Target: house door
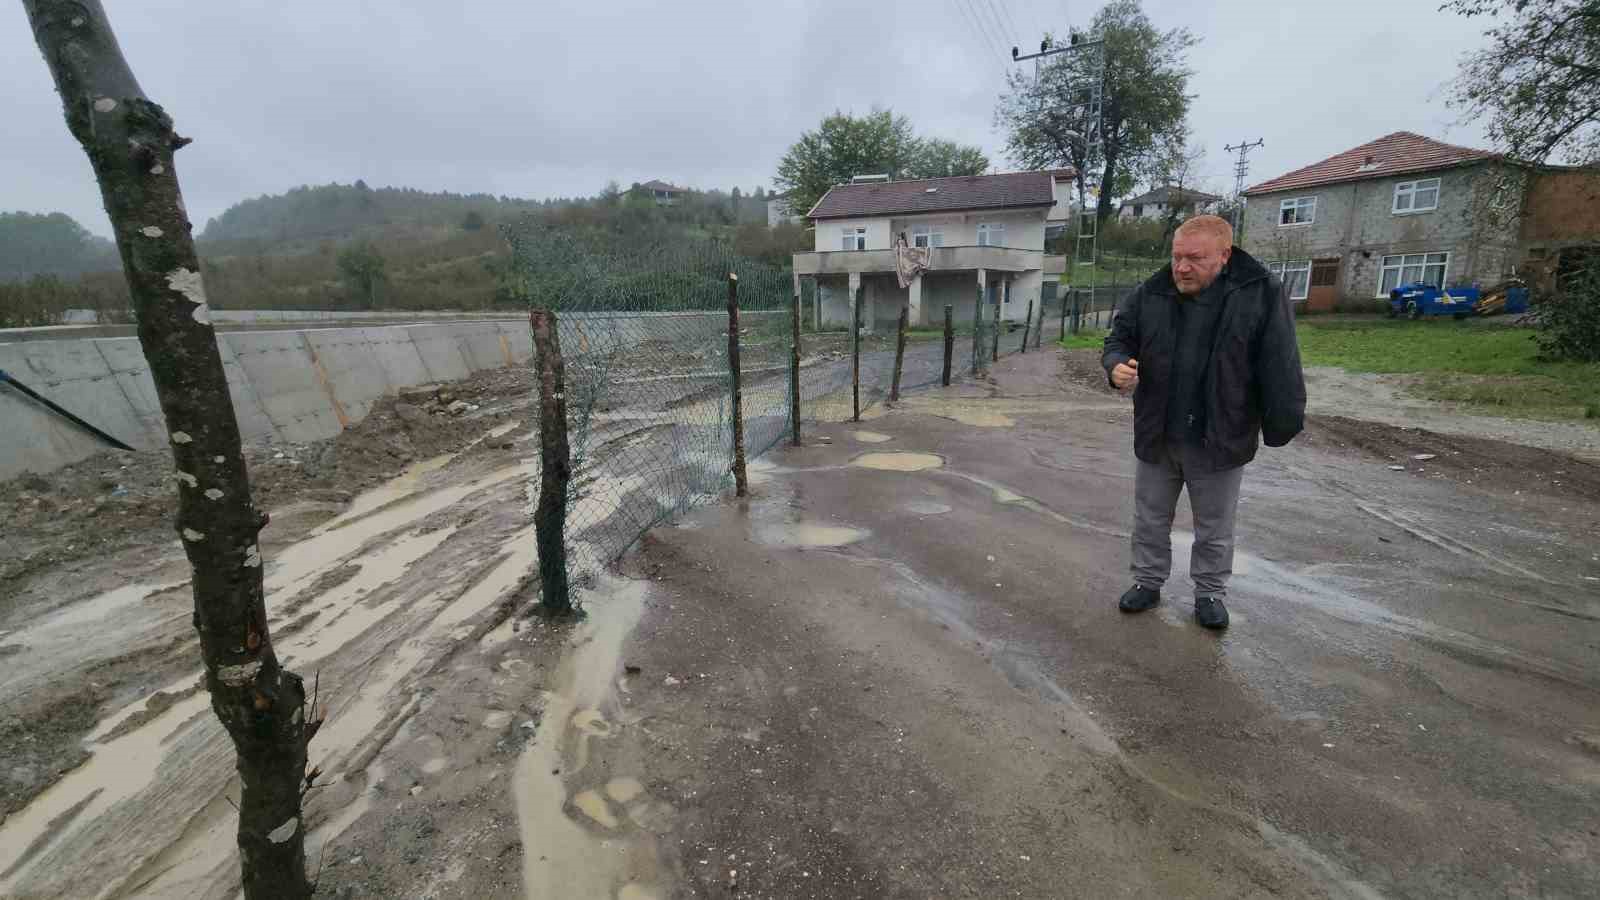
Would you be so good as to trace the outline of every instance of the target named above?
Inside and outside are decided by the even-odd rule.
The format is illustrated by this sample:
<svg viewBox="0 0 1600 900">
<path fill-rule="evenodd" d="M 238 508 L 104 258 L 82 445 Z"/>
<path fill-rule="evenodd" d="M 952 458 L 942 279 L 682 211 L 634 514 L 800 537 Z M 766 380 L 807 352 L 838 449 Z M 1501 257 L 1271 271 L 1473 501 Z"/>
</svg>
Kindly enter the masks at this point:
<svg viewBox="0 0 1600 900">
<path fill-rule="evenodd" d="M 1334 258 L 1313 260 L 1307 302 L 1307 311 L 1332 311 L 1337 301 L 1337 285 L 1340 259 Z"/>
</svg>

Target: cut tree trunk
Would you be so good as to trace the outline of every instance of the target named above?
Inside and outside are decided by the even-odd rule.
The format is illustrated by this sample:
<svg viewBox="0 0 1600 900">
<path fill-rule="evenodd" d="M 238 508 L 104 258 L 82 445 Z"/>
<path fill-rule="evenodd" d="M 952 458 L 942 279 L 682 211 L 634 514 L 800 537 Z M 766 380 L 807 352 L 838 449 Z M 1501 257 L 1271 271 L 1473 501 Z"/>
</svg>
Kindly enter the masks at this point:
<svg viewBox="0 0 1600 900">
<path fill-rule="evenodd" d="M 539 499 L 535 513 L 535 533 L 541 581 L 541 605 L 547 613 L 564 614 L 572 610 L 564 536 L 571 467 L 571 459 L 565 395 L 564 363 L 560 347 L 557 313 L 545 308 L 537 308 L 530 313 L 539 395 L 539 415 L 541 450 L 541 478 Z"/>
<path fill-rule="evenodd" d="M 280 667 L 268 632 L 258 535 L 268 518 L 253 504 L 239 432 L 174 165 L 174 151 L 186 144 L 163 109 L 145 96 L 125 60 L 99 0 L 24 0 L 23 5 L 61 98 L 68 127 L 90 159 L 111 221 L 138 323 L 138 337 L 152 375 L 169 434 L 179 501 L 177 528 L 192 569 L 194 613 L 212 706 L 234 743 L 241 786 L 238 835 L 244 893 L 248 900 L 310 897 L 304 863 L 301 800 L 306 781 L 307 746 L 321 719 L 307 714 L 302 678 Z"/>
</svg>

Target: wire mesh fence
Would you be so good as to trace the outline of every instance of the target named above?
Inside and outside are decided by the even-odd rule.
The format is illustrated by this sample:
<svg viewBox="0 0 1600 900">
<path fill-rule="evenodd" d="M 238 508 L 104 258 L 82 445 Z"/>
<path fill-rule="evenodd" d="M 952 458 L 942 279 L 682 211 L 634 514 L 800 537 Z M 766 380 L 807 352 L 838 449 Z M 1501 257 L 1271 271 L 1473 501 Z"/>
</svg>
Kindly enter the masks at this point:
<svg viewBox="0 0 1600 900">
<path fill-rule="evenodd" d="M 730 291 L 736 291 L 739 312 L 739 366 L 744 452 L 753 458 L 794 433 L 796 398 L 803 420 L 848 422 L 858 409 L 868 414 L 888 399 L 895 375 L 897 329 L 803 334 L 799 359 L 793 355 L 798 324 L 793 276 L 788 270 L 736 255 L 727 245 L 711 241 L 629 242 L 612 237 L 566 233 L 529 221 L 504 228 L 513 250 L 511 280 L 533 309 L 554 313 L 554 339 L 540 352 L 560 357 L 570 479 L 566 481 L 562 541 L 566 566 L 575 576 L 609 563 L 652 526 L 697 505 L 718 499 L 734 484 L 733 384 L 728 328 Z M 962 328 L 954 340 L 950 368 L 953 379 L 985 371 L 994 360 L 1055 341 L 1058 311 L 1033 309 L 1027 322 L 995 320 L 993 304 L 986 304 L 983 316 Z M 902 395 L 940 384 L 945 370 L 945 340 L 937 329 L 909 334 L 899 377 Z M 532 513 L 548 480 L 531 480 L 527 500 Z"/>
<path fill-rule="evenodd" d="M 737 275 L 746 449 L 753 456 L 766 450 L 789 432 L 792 279 L 787 271 L 733 254 L 728 246 L 710 241 L 632 244 L 564 233 L 531 222 L 507 227 L 517 288 L 533 307 L 554 311 L 562 361 L 571 474 L 564 513 L 568 567 L 577 572 L 607 564 L 655 523 L 720 495 L 732 484 L 731 373 L 728 363 L 727 308 L 729 274 Z M 529 487 L 529 511 L 538 503 L 538 480 Z"/>
</svg>

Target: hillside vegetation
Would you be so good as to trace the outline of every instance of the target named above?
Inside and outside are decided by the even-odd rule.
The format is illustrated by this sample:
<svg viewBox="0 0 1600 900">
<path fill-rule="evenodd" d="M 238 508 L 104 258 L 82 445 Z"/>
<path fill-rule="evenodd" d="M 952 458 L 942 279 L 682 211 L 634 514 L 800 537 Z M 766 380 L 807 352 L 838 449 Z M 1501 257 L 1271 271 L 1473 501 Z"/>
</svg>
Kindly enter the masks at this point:
<svg viewBox="0 0 1600 900">
<path fill-rule="evenodd" d="M 399 188 L 371 188 L 361 182 L 300 188 L 240 202 L 206 224 L 198 242 L 210 303 L 220 309 L 464 309 L 521 308 L 526 278 L 508 277 L 510 252 L 498 226 L 530 219 L 570 234 L 575 241 L 602 244 L 658 245 L 676 240 L 730 242 L 737 252 L 786 268 L 791 253 L 805 243 L 804 233 L 796 226 L 767 229 L 764 193 L 687 192 L 675 206 L 659 207 L 645 190 L 611 185 L 594 197 L 535 200 Z M 18 274 L 36 277 L 0 286 L 0 327 L 53 323 L 68 308 L 93 308 L 113 319 L 127 314 L 126 290 L 113 253 L 112 264 L 98 272 L 81 268 L 74 279 L 17 268 Z"/>
</svg>

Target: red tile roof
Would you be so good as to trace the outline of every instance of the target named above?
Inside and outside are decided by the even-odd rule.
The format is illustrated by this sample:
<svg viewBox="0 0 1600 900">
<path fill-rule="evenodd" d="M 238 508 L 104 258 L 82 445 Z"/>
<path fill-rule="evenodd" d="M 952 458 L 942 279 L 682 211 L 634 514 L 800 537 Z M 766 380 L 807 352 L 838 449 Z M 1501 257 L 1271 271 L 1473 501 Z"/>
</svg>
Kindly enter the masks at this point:
<svg viewBox="0 0 1600 900">
<path fill-rule="evenodd" d="M 1248 188 L 1244 193 L 1250 195 L 1447 168 L 1499 156 L 1492 152 L 1442 143 L 1414 133 L 1401 131 L 1393 133 L 1311 165 Z"/>
<path fill-rule="evenodd" d="M 841 185 L 831 188 L 807 214 L 811 220 L 984 209 L 1041 207 L 1054 205 L 1053 176 L 1072 173 L 1071 169 Z"/>
</svg>

